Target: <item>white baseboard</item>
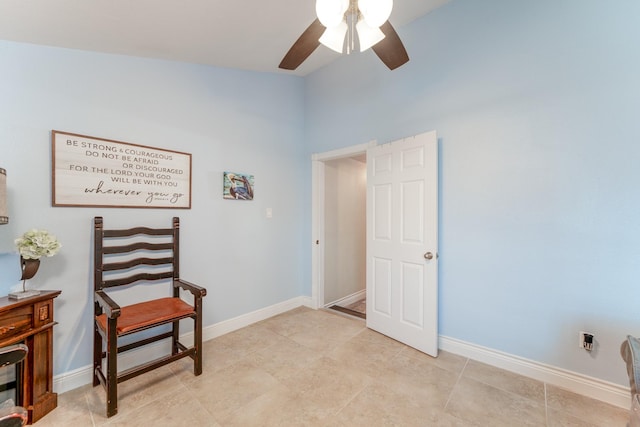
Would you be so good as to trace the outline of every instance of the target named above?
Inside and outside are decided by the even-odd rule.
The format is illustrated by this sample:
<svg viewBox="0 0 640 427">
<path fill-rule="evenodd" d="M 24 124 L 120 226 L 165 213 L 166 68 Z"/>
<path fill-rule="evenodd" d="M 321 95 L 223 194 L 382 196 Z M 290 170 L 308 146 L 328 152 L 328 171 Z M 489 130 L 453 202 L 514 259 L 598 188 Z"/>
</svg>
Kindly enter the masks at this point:
<svg viewBox="0 0 640 427">
<path fill-rule="evenodd" d="M 203 328 L 203 341 L 207 341 L 252 324 L 301 306 L 312 308 L 313 301 L 311 297 L 301 296 L 227 320 Z M 153 344 L 124 353 L 118 359 L 119 370 L 127 369 L 140 363 L 141 360 L 152 360 L 170 352 L 170 345 L 168 341 Z M 83 367 L 54 376 L 53 381 L 54 392 L 63 393 L 93 382 L 93 369 L 92 365 Z M 193 331 L 180 336 L 181 343 L 190 346 L 193 342 Z"/>
<path fill-rule="evenodd" d="M 630 388 L 534 361 L 441 335 L 438 340 L 440 349 L 547 383 L 626 409 L 630 406 Z M 206 341 L 301 306 L 314 308 L 312 297 L 301 296 L 227 320 L 203 328 L 203 340 Z M 92 383 L 92 365 L 57 375 L 53 378 L 55 392 L 62 393 Z M 158 343 L 120 355 L 119 364 L 123 370 L 143 360 L 151 360 L 169 351 L 169 343 Z M 181 335 L 181 341 L 187 345 L 193 343 L 193 332 Z"/>
<path fill-rule="evenodd" d="M 56 393 L 63 393 L 92 383 L 93 379 L 92 365 L 80 368 L 60 374 L 54 376 L 53 381 L 53 388 Z"/>
<path fill-rule="evenodd" d="M 255 323 L 285 312 L 301 306 L 306 306 L 311 307 L 311 298 L 302 296 L 298 297 L 261 309 L 230 319 L 212 325 L 203 329 L 203 340 L 206 341 Z M 190 337 L 185 337 L 185 342 L 192 343 L 192 336 Z"/>
<path fill-rule="evenodd" d="M 621 408 L 629 409 L 631 401 L 630 388 L 626 387 L 538 362 L 516 356 L 448 337 L 439 336 L 439 348 L 443 350 L 475 360 L 549 384 L 560 387 L 569 391 L 605 402 Z"/>
<path fill-rule="evenodd" d="M 327 304 L 325 304 L 325 308 L 335 305 L 339 306 L 344 307 L 357 302 L 365 298 L 366 298 L 366 288 L 356 292 L 352 294 Z"/>
</svg>

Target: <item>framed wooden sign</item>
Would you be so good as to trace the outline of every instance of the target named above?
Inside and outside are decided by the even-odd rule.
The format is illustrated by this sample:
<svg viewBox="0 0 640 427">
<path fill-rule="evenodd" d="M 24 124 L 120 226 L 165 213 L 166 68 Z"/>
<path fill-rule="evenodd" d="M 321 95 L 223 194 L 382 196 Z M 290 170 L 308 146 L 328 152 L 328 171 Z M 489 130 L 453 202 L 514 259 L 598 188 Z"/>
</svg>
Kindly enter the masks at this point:
<svg viewBox="0 0 640 427">
<path fill-rule="evenodd" d="M 191 154 L 53 130 L 52 135 L 52 206 L 105 207 L 158 208 L 191 208 Z"/>
</svg>

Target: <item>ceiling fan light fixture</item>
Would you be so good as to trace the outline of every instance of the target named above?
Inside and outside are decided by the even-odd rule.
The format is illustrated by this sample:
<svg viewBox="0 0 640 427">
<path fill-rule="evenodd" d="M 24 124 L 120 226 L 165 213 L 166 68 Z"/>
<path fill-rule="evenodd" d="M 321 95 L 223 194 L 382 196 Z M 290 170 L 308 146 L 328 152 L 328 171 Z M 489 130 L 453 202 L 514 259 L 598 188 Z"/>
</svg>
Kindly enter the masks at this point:
<svg viewBox="0 0 640 427">
<path fill-rule="evenodd" d="M 344 19 L 344 15 L 349 6 L 349 0 L 316 0 L 316 13 L 318 18 L 323 25 L 328 28 L 338 26 Z"/>
<path fill-rule="evenodd" d="M 287 52 L 279 65 L 279 69 L 295 70 L 322 44 L 339 53 L 351 53 L 358 45 L 361 51 L 371 48 L 378 57 L 390 70 L 394 70 L 409 61 L 409 56 L 399 36 L 388 19 L 393 5 L 393 0 L 316 0 L 316 10 L 318 18 L 314 20 L 295 42 Z M 358 32 L 358 40 L 354 39 Z"/>
<path fill-rule="evenodd" d="M 385 38 L 385 34 L 377 27 L 372 27 L 367 24 L 365 20 L 361 20 L 356 24 L 356 28 L 358 35 L 360 50 L 362 52 L 370 48 Z"/>
<path fill-rule="evenodd" d="M 319 40 L 322 44 L 331 49 L 339 53 L 343 52 L 344 43 L 346 34 L 348 29 L 347 23 L 343 20 L 337 26 L 331 27 L 327 27 L 322 35 Z"/>
<path fill-rule="evenodd" d="M 393 6 L 393 0 L 358 0 L 358 8 L 363 16 L 367 24 L 371 27 L 379 28 L 381 26 L 389 19 Z"/>
</svg>

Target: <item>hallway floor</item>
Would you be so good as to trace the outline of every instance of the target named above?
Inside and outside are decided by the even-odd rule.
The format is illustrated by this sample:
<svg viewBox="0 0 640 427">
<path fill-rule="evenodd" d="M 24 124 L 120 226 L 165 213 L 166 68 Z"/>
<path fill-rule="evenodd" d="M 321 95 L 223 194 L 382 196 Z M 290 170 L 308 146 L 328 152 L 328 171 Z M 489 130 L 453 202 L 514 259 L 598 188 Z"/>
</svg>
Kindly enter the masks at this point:
<svg viewBox="0 0 640 427">
<path fill-rule="evenodd" d="M 354 304 L 347 305 L 347 308 L 366 315 L 366 298 L 364 298 L 360 300 L 353 303 Z"/>
<path fill-rule="evenodd" d="M 366 328 L 364 321 L 323 310 L 317 311 L 302 307 L 208 341 L 204 346 L 204 374 L 195 378 L 192 373 L 192 364 L 184 359 L 120 385 L 119 413 L 108 420 L 105 416 L 105 394 L 101 387 L 87 386 L 59 395 L 59 407 L 35 424 L 39 427 L 56 426 L 137 426 L 141 425 L 200 426 L 435 426 L 459 427 L 480 426 L 540 426 L 625 427 L 628 419 L 628 411 L 450 353 L 441 352 L 438 358 L 433 358 Z"/>
</svg>

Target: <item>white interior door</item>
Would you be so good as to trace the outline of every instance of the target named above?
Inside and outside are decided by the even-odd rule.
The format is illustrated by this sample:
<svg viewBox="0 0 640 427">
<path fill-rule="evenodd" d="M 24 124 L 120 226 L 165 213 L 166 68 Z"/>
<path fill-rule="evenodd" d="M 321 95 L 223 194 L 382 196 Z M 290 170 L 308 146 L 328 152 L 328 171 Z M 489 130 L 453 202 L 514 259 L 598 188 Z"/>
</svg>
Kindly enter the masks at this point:
<svg viewBox="0 0 640 427">
<path fill-rule="evenodd" d="M 435 357 L 438 350 L 438 274 L 437 237 L 438 215 L 438 153 L 436 131 L 370 148 L 367 152 L 367 326 L 379 332 Z"/>
</svg>

